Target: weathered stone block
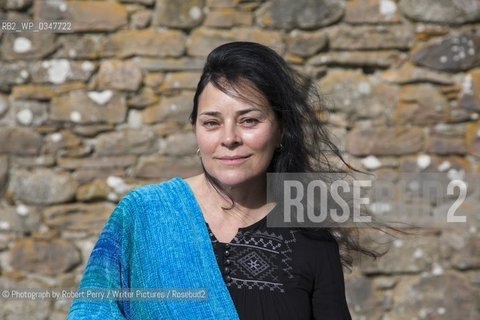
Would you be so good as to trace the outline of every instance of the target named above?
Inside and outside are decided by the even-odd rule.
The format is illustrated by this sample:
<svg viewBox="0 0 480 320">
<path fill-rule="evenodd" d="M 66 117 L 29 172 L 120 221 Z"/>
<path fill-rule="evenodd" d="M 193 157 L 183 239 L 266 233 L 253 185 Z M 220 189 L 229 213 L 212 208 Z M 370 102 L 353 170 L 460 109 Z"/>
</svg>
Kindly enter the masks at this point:
<svg viewBox="0 0 480 320">
<path fill-rule="evenodd" d="M 150 156 L 151 157 L 145 157 L 140 159 L 139 162 L 134 171 L 134 175 L 138 178 L 157 179 L 168 179 L 174 176 L 179 176 L 184 178 L 196 175 L 202 172 L 200 162 L 196 156 L 192 157 L 182 157 L 182 158 Z"/>
<path fill-rule="evenodd" d="M 83 202 L 104 200 L 103 201 L 108 200 L 109 195 L 111 192 L 111 190 L 105 181 L 100 179 L 96 179 L 88 184 L 81 185 L 77 190 L 76 199 Z"/>
<path fill-rule="evenodd" d="M 4 190 L 5 190 L 8 178 L 8 157 L 6 156 L 0 155 L 0 195 L 3 195 Z"/>
<path fill-rule="evenodd" d="M 454 36 L 444 38 L 440 41 L 436 40 L 431 42 L 425 46 L 413 52 L 412 60 L 415 64 L 433 69 L 442 71 L 455 72 L 464 71 L 480 65 L 480 56 L 478 53 L 480 50 L 480 36 L 476 36 L 465 34 L 464 35 Z"/>
<path fill-rule="evenodd" d="M 475 121 L 477 122 L 472 122 L 467 125 L 466 139 L 468 152 L 473 155 L 480 158 L 480 121 Z"/>
<path fill-rule="evenodd" d="M 397 26 L 352 26 L 340 25 L 329 30 L 329 44 L 331 49 L 336 50 L 375 50 L 398 49 L 409 49 L 413 44 L 414 39 L 413 34 L 413 30 L 409 27 L 405 25 Z"/>
<path fill-rule="evenodd" d="M 400 23 L 400 14 L 396 2 L 392 0 L 354 0 L 352 1 L 347 1 L 346 10 L 344 21 L 348 23 L 357 24 L 370 23 L 374 24 L 381 23 Z"/>
<path fill-rule="evenodd" d="M 297 55 L 301 57 L 307 57 L 312 55 L 318 52 L 326 47 L 328 40 L 327 36 L 325 32 L 302 32 L 295 30 L 288 34 L 286 38 L 287 52 Z"/>
<path fill-rule="evenodd" d="M 191 32 L 187 50 L 189 55 L 194 56 L 206 56 L 214 49 L 222 44 L 234 41 L 251 41 L 261 43 L 272 48 L 281 54 L 284 52 L 284 45 L 280 34 L 276 32 L 263 30 L 256 28 L 234 28 L 230 30 L 223 30 L 204 28 L 198 28 Z"/>
<path fill-rule="evenodd" d="M 95 180 L 95 179 L 106 178 L 110 176 L 114 176 L 121 177 L 125 175 L 124 169 L 112 168 L 108 168 L 104 167 L 99 169 L 94 168 L 88 169 L 79 169 L 74 172 L 71 176 L 80 184 L 84 184 L 89 183 Z"/>
<path fill-rule="evenodd" d="M 132 28 L 137 29 L 142 29 L 148 27 L 150 23 L 152 18 L 152 13 L 148 10 L 140 10 L 131 14 L 131 24 Z"/>
<path fill-rule="evenodd" d="M 194 155 L 197 148 L 197 144 L 195 136 L 191 131 L 186 133 L 179 133 L 168 136 L 165 140 L 160 154 L 163 154 L 177 156 L 189 156 Z"/>
<path fill-rule="evenodd" d="M 152 89 L 148 87 L 146 87 L 140 91 L 139 94 L 135 95 L 128 99 L 127 103 L 129 107 L 131 107 L 141 109 L 153 104 L 159 101 L 160 97 L 156 95 Z"/>
<path fill-rule="evenodd" d="M 170 73 L 166 74 L 162 83 L 157 89 L 160 93 L 161 92 L 172 90 L 185 89 L 190 89 L 195 90 L 200 78 L 201 74 L 200 72 L 191 72 L 185 71 L 187 72 L 180 72 Z"/>
<path fill-rule="evenodd" d="M 412 20 L 433 23 L 460 24 L 470 22 L 480 21 L 480 6 L 477 0 L 464 0 L 460 1 L 452 0 L 444 0 L 440 1 L 436 0 L 425 0 L 421 1 L 409 0 L 401 0 L 399 6 L 403 14 Z"/>
<path fill-rule="evenodd" d="M 5 115 L 9 109 L 9 107 L 8 96 L 0 94 L 0 118 L 4 116 L 2 115 Z"/>
<path fill-rule="evenodd" d="M 39 126 L 43 124 L 47 121 L 48 115 L 48 105 L 49 104 L 35 101 L 19 100 L 15 100 L 13 103 L 13 109 L 15 113 L 16 117 L 17 123 L 23 126 Z"/>
<path fill-rule="evenodd" d="M 14 63 L 0 63 L 0 74 L 2 75 L 0 78 L 0 90 L 9 92 L 12 86 L 25 83 L 28 79 L 30 74 L 29 73 L 27 65 L 25 62 L 18 62 Z"/>
<path fill-rule="evenodd" d="M 31 6 L 33 2 L 33 0 L 4 0 L 4 1 L 0 3 L 1 7 L 7 10 L 23 10 Z"/>
<path fill-rule="evenodd" d="M 72 130 L 76 133 L 81 136 L 88 137 L 93 137 L 99 134 L 100 133 L 114 130 L 114 124 L 106 124 L 98 123 L 100 124 L 82 125 L 76 125 Z"/>
<path fill-rule="evenodd" d="M 45 208 L 43 212 L 45 219 L 45 223 L 50 227 L 55 229 L 73 231 L 90 231 L 94 234 L 97 234 L 101 230 L 110 214 L 114 210 L 114 205 L 106 202 L 101 203 L 87 204 L 77 203 L 79 204 L 72 204 L 53 206 Z"/>
<path fill-rule="evenodd" d="M 44 241 L 34 240 L 30 238 L 17 240 L 14 244 L 10 252 L 11 266 L 18 270 L 51 276 L 54 276 L 71 270 L 82 262 L 78 249 L 70 242 L 65 240 L 59 239 L 48 241 Z"/>
<path fill-rule="evenodd" d="M 359 274 L 354 274 L 346 277 L 345 280 L 345 288 L 346 296 L 352 317 L 356 316 L 359 318 L 365 317 L 367 319 L 380 319 L 382 312 L 382 306 L 383 298 L 382 293 L 374 288 L 372 280 Z"/>
<path fill-rule="evenodd" d="M 59 37 L 58 41 L 61 46 L 60 50 L 56 52 L 55 57 L 57 58 L 80 59 L 96 59 L 101 58 L 103 54 L 104 46 L 106 40 L 106 36 L 102 34 L 87 34 L 83 35 L 79 34 L 63 34 Z"/>
<path fill-rule="evenodd" d="M 36 100 L 50 100 L 55 94 L 54 89 L 47 86 L 39 85 L 24 85 L 20 86 L 15 86 L 12 91 L 12 97 L 17 100 L 27 99 Z"/>
<path fill-rule="evenodd" d="M 123 168 L 128 167 L 133 165 L 136 161 L 136 156 L 130 155 L 124 155 L 126 156 L 96 157 L 92 157 L 83 159 L 71 158 L 58 158 L 57 162 L 60 167 L 72 170 L 87 169 L 100 169 Z"/>
<path fill-rule="evenodd" d="M 464 123 L 452 124 L 447 124 L 441 123 L 433 127 L 433 131 L 431 132 L 433 133 L 440 136 L 448 136 L 446 137 L 458 136 L 462 137 L 465 136 L 466 130 L 466 124 Z"/>
<path fill-rule="evenodd" d="M 395 308 L 385 315 L 389 318 L 402 319 L 442 319 L 477 319 L 479 316 L 474 290 L 469 284 L 467 279 L 463 276 L 452 272 L 448 272 L 443 274 L 436 272 L 441 274 L 428 276 L 405 279 L 398 284 L 393 293 L 394 302 Z M 442 269 L 438 266 L 436 270 Z"/>
<path fill-rule="evenodd" d="M 41 62 L 35 62 L 30 65 L 30 72 L 33 83 L 45 83 L 62 84 L 67 81 L 73 81 L 78 80 L 83 81 L 87 81 L 93 73 L 96 68 L 95 64 L 89 61 L 80 62 L 63 59 L 55 59 Z"/>
<path fill-rule="evenodd" d="M 48 299 L 44 300 L 36 299 L 28 299 L 24 300 L 20 299 L 6 299 L 0 306 L 0 318 L 21 319 L 29 319 L 36 320 L 47 319 L 51 312 L 51 303 Z M 0 278 L 0 287 L 5 288 L 39 288 L 46 287 L 45 282 L 37 279 L 29 278 L 25 278 L 21 272 L 16 270 L 9 272 L 4 272 Z"/>
<path fill-rule="evenodd" d="M 6 153 L 18 155 L 22 155 L 26 156 L 39 154 L 39 152 L 43 142 L 42 136 L 35 132 L 26 128 L 0 128 L 0 141 L 3 141 L 0 144 L 0 153 Z"/>
<path fill-rule="evenodd" d="M 12 156 L 11 159 L 11 163 L 15 163 L 15 167 L 20 168 L 26 168 L 47 167 L 51 167 L 55 165 L 55 159 L 53 155 L 42 155 L 40 156 L 31 157 L 21 156 Z"/>
<path fill-rule="evenodd" d="M 313 29 L 329 25 L 334 23 L 341 19 L 344 13 L 344 2 L 336 0 L 299 0 L 295 1 L 283 0 L 273 0 L 266 3 L 264 7 L 257 12 L 257 21 L 261 26 L 286 29 L 291 29 L 295 28 L 304 29 Z"/>
<path fill-rule="evenodd" d="M 16 100 L 32 100 L 47 101 L 54 97 L 54 96 L 63 94 L 73 90 L 81 89 L 85 88 L 85 84 L 81 82 L 71 82 L 60 85 L 23 85 L 15 86 L 12 91 L 12 97 Z"/>
<path fill-rule="evenodd" d="M 252 13 L 243 11 L 236 10 L 231 8 L 223 8 L 221 9 L 213 10 L 209 12 L 207 16 L 203 25 L 208 27 L 225 28 L 230 28 L 234 26 L 248 26 L 252 25 L 253 18 Z"/>
<path fill-rule="evenodd" d="M 403 174 L 403 199 L 408 199 L 408 202 L 417 202 L 422 201 L 435 206 L 426 215 L 416 216 L 412 216 L 413 225 L 421 225 L 430 228 L 442 228 L 449 227 L 446 223 L 446 219 L 447 213 L 443 214 L 439 209 L 444 203 L 448 203 L 456 199 L 458 195 L 449 195 L 448 188 L 450 184 L 451 180 L 460 180 L 464 181 L 468 184 L 467 195 L 475 191 L 475 176 L 468 174 L 472 172 L 471 163 L 465 159 L 459 156 L 442 157 L 424 154 L 416 156 L 403 157 L 400 162 L 399 170 Z"/>
<path fill-rule="evenodd" d="M 205 4 L 205 0 L 157 0 L 153 17 L 153 26 L 163 26 L 167 27 L 189 29 L 199 25 L 203 19 L 203 9 Z"/>
<path fill-rule="evenodd" d="M 318 82 L 318 86 L 325 99 L 324 106 L 333 111 L 337 111 L 346 114 L 347 119 L 350 123 L 361 118 L 373 118 L 390 113 L 389 111 L 394 109 L 397 97 L 396 90 L 393 86 L 383 84 L 381 80 L 374 76 L 366 76 L 359 71 L 346 71 L 338 69 L 331 69 L 327 75 Z"/>
<path fill-rule="evenodd" d="M 155 130 L 154 128 L 156 134 L 161 137 L 165 137 L 174 134 L 179 131 L 182 130 L 182 124 L 170 120 L 170 121 L 163 122 L 155 126 Z"/>
<path fill-rule="evenodd" d="M 97 138 L 95 146 L 96 154 L 103 156 L 104 155 L 140 154 L 153 153 L 156 149 L 155 143 L 156 137 L 153 131 L 148 128 L 134 129 L 128 128 L 126 129 L 109 133 L 100 134 Z"/>
<path fill-rule="evenodd" d="M 445 258 L 451 261 L 453 267 L 458 270 L 471 270 L 480 268 L 480 252 L 478 252 L 480 248 L 480 239 L 475 232 L 470 234 L 467 233 L 462 229 L 454 231 L 450 230 L 442 234 L 440 241 Z M 467 216 L 468 225 L 472 226 L 480 221 L 472 221 L 473 216 Z M 470 198 L 470 204 L 474 204 L 474 199 Z M 456 212 L 455 216 L 460 216 L 460 214 Z M 477 200 L 477 206 L 478 204 L 478 198 Z"/>
<path fill-rule="evenodd" d="M 470 162 L 462 157 L 456 156 L 444 157 L 425 155 L 427 154 L 421 154 L 417 156 L 412 156 L 402 157 L 400 164 L 399 171 L 407 173 L 419 173 L 423 172 L 430 173 L 440 173 L 445 172 L 450 173 L 443 178 L 450 176 L 459 175 L 460 172 L 472 172 L 472 166 Z"/>
<path fill-rule="evenodd" d="M 378 273 L 387 274 L 418 273 L 431 270 L 433 259 L 438 259 L 438 254 L 439 250 L 435 237 L 429 237 L 423 236 L 412 239 L 396 239 L 391 242 L 387 254 L 376 260 L 369 259 L 361 262 L 359 267 L 362 272 L 366 274 L 373 274 Z M 393 240 L 385 235 L 380 238 L 374 237 L 374 241 L 382 241 L 379 243 L 387 243 L 385 239 Z"/>
<path fill-rule="evenodd" d="M 189 116 L 193 107 L 193 94 L 189 93 L 183 93 L 176 96 L 162 98 L 159 103 L 142 111 L 142 123 L 149 124 L 172 120 L 181 123 L 187 123 L 189 120 Z"/>
<path fill-rule="evenodd" d="M 136 91 L 140 87 L 142 80 L 142 71 L 134 62 L 130 61 L 112 60 L 102 62 L 97 76 L 98 86 L 101 89 L 111 89 Z"/>
<path fill-rule="evenodd" d="M 30 32 L 8 33 L 3 37 L 1 48 L 2 58 L 7 61 L 24 60 L 31 60 L 40 59 L 48 56 L 58 48 L 58 44 L 56 42 L 56 37 L 53 33 L 39 32 L 36 33 Z"/>
<path fill-rule="evenodd" d="M 424 133 L 422 129 L 413 127 L 409 128 L 401 127 L 375 127 L 377 128 L 367 127 L 364 128 L 356 127 L 347 134 L 347 151 L 353 155 L 358 156 L 365 156 L 369 155 L 386 156 L 390 155 L 397 156 L 406 154 L 415 153 L 423 149 L 424 145 Z"/>
<path fill-rule="evenodd" d="M 202 70 L 205 62 L 205 58 L 199 58 L 193 57 L 173 59 L 138 58 L 137 57 L 132 60 L 144 70 L 149 71 L 191 71 Z"/>
<path fill-rule="evenodd" d="M 442 94 L 431 84 L 422 84 L 418 85 L 410 85 L 404 86 L 400 89 L 399 96 L 400 101 L 394 113 L 393 118 L 395 124 L 402 125 L 411 124 L 421 126 L 426 126 L 446 121 L 448 117 L 448 113 L 450 106 L 448 102 Z"/>
<path fill-rule="evenodd" d="M 206 3 L 209 8 L 233 8 L 237 6 L 241 1 L 242 0 L 206 0 Z"/>
<path fill-rule="evenodd" d="M 30 233 L 37 231 L 39 229 L 41 222 L 41 217 L 39 212 L 36 208 L 32 207 L 28 207 L 24 205 L 19 205 L 16 207 L 6 207 L 0 206 L 0 222 L 2 226 L 2 231 L 13 232 L 24 235 Z"/>
<path fill-rule="evenodd" d="M 381 77 L 387 81 L 394 83 L 403 84 L 415 83 L 422 82 L 428 82 L 436 84 L 449 85 L 453 84 L 454 82 L 450 74 L 445 73 L 437 72 L 424 68 L 416 67 L 409 63 L 405 63 L 399 68 L 392 68 L 382 73 Z"/>
<path fill-rule="evenodd" d="M 144 79 L 144 83 L 148 88 L 150 91 L 150 88 L 157 88 L 163 82 L 165 75 L 163 72 L 149 72 L 145 75 Z M 134 60 L 139 64 L 141 64 L 139 60 Z"/>
<path fill-rule="evenodd" d="M 433 136 L 428 139 L 426 148 L 427 152 L 442 155 L 450 155 L 454 154 L 463 155 L 467 153 L 467 150 L 464 138 L 442 137 L 437 137 Z"/>
<path fill-rule="evenodd" d="M 72 29 L 76 32 L 89 31 L 113 31 L 127 24 L 127 12 L 126 7 L 116 2 L 106 1 L 66 1 L 62 0 L 56 1 L 42 1 L 35 1 L 34 19 L 41 21 L 64 21 L 71 22 Z"/>
<path fill-rule="evenodd" d="M 152 6 L 155 2 L 155 0 L 119 0 L 119 2 L 124 3 L 129 3 L 140 4 L 148 6 Z"/>
<path fill-rule="evenodd" d="M 439 106 L 428 104 L 424 104 L 421 102 L 400 102 L 397 106 L 394 112 L 393 116 L 393 120 L 394 124 L 399 125 L 413 125 L 426 126 L 441 123 L 447 120 L 448 114 L 447 110 L 442 107 L 444 106 Z"/>
<path fill-rule="evenodd" d="M 74 198 L 78 185 L 69 174 L 62 172 L 57 172 L 45 169 L 38 169 L 30 172 L 22 170 L 12 172 L 9 187 L 9 192 L 11 192 L 15 198 L 26 203 L 37 204 L 41 205 L 68 202 Z"/>
<path fill-rule="evenodd" d="M 55 154 L 60 150 L 65 149 L 71 149 L 79 146 L 82 144 L 82 140 L 77 136 L 68 130 L 62 130 L 48 135 L 44 138 L 45 144 L 44 142 L 43 150 L 48 153 Z"/>
<path fill-rule="evenodd" d="M 463 82 L 462 90 L 461 95 L 459 102 L 460 107 L 470 111 L 475 111 L 480 112 L 480 69 L 473 69 L 469 73 L 465 75 Z"/>
<path fill-rule="evenodd" d="M 168 30 L 162 30 L 146 29 L 144 30 L 123 30 L 113 34 L 106 40 L 103 54 L 106 56 L 113 56 L 121 58 L 136 55 L 158 57 L 177 57 L 182 55 L 185 49 L 186 35 L 182 31 Z"/>
<path fill-rule="evenodd" d="M 326 65 L 352 67 L 363 67 L 386 68 L 397 64 L 406 59 L 406 55 L 396 51 L 388 51 L 339 51 L 321 54 L 315 56 L 308 61 L 308 64 L 315 65 Z"/>
<path fill-rule="evenodd" d="M 51 102 L 50 116 L 50 120 L 59 121 L 65 121 L 83 124 L 104 122 L 109 123 L 122 123 L 125 119 L 127 111 L 125 97 L 122 95 L 108 90 L 100 92 L 93 91 L 86 93 L 82 90 L 72 91 L 65 95 L 53 98 Z"/>
</svg>

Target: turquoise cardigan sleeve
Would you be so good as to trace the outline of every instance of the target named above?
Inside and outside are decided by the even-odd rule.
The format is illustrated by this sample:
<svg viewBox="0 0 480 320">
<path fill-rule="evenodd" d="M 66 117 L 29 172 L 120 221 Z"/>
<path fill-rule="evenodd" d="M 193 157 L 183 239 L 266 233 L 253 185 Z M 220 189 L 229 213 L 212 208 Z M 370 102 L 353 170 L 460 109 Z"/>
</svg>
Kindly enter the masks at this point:
<svg viewBox="0 0 480 320">
<path fill-rule="evenodd" d="M 126 197 L 116 207 L 107 221 L 96 243 L 85 268 L 79 289 L 87 288 L 116 289 L 121 288 L 121 277 L 122 239 L 125 239 L 125 224 L 126 212 L 128 208 Z M 94 299 L 88 300 L 74 299 L 66 320 L 81 319 L 125 319 L 126 305 L 123 300 L 104 300 Z"/>
<path fill-rule="evenodd" d="M 192 191 L 183 179 L 177 177 L 161 183 L 141 186 L 129 192 L 118 204 L 107 221 L 89 258 L 79 285 L 79 289 L 91 288 L 110 289 L 157 289 L 166 290 L 175 289 L 200 290 L 206 293 L 206 299 L 103 300 L 86 300 L 74 299 L 66 320 L 89 319 L 141 319 L 238 320 L 238 316 L 216 260 L 202 213 Z"/>
</svg>

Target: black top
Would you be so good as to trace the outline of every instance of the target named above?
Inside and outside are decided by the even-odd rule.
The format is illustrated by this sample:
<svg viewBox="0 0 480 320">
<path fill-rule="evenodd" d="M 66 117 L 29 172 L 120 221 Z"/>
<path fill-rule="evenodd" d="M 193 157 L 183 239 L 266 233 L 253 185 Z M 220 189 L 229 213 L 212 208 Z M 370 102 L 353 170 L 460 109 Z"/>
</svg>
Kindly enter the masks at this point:
<svg viewBox="0 0 480 320">
<path fill-rule="evenodd" d="M 342 320 L 351 319 L 345 297 L 344 279 L 337 242 L 327 231 L 303 231 L 280 227 L 275 228 L 267 227 L 267 216 L 248 227 L 241 228 L 230 243 L 222 243 L 217 240 L 207 225 L 219 266 L 239 316 L 241 320 L 278 319 L 298 320 L 309 319 Z"/>
</svg>

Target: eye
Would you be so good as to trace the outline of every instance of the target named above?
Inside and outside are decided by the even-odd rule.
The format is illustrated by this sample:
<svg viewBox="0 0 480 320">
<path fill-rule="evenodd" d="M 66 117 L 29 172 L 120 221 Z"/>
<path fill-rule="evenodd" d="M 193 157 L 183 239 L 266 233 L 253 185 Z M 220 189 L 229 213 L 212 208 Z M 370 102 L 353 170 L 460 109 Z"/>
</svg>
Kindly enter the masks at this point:
<svg viewBox="0 0 480 320">
<path fill-rule="evenodd" d="M 249 126 L 253 126 L 257 124 L 258 122 L 259 124 L 259 120 L 254 118 L 246 118 L 242 120 L 241 123 L 246 125 Z"/>
<path fill-rule="evenodd" d="M 203 126 L 207 128 L 212 128 L 218 125 L 219 124 L 215 121 L 211 120 L 207 120 L 202 123 Z"/>
</svg>

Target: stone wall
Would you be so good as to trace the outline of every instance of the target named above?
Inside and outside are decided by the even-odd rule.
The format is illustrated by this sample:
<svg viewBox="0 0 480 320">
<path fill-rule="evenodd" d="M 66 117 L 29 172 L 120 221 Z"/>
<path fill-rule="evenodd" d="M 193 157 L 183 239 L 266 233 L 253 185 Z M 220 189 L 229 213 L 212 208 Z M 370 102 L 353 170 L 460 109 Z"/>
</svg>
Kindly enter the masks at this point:
<svg viewBox="0 0 480 320">
<path fill-rule="evenodd" d="M 0 39 L 0 287 L 75 287 L 101 228 L 117 202 L 129 190 L 144 183 L 157 182 L 177 175 L 184 177 L 199 172 L 195 141 L 187 120 L 192 104 L 193 93 L 207 53 L 221 43 L 236 40 L 252 40 L 271 46 L 296 68 L 314 77 L 329 100 L 330 122 L 338 144 L 357 168 L 377 172 L 446 172 L 462 177 L 479 173 L 480 154 L 480 2 L 476 0 L 267 0 L 0 0 L 0 21 L 63 21 L 71 23 L 72 32 L 2 32 Z M 430 229 L 412 238 L 403 236 L 394 241 L 389 253 L 378 261 L 363 261 L 346 275 L 348 301 L 354 319 L 478 319 L 480 304 L 480 237 L 475 223 L 452 228 Z M 9 299 L 0 302 L 0 319 L 63 319 L 68 311 L 70 301 L 30 301 Z M 472 194 L 463 208 L 472 220 L 479 217 L 480 196 Z"/>
</svg>

